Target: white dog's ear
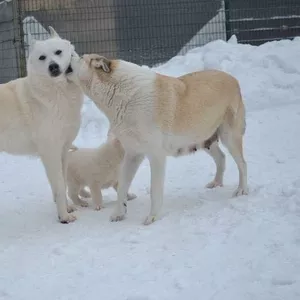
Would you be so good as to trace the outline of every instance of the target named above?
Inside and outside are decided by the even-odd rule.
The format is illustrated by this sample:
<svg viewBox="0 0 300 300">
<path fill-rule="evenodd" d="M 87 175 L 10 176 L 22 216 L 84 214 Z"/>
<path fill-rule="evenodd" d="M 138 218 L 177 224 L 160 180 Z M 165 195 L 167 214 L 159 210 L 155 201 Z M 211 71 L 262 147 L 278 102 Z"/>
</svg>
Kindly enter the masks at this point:
<svg viewBox="0 0 300 300">
<path fill-rule="evenodd" d="M 60 37 L 56 31 L 55 31 L 53 27 L 49 26 L 48 28 L 49 28 L 50 35 L 52 38 L 57 37 L 59 38 Z"/>
<path fill-rule="evenodd" d="M 102 56 L 98 55 L 90 55 L 90 62 L 91 66 L 97 69 L 102 69 L 104 72 L 109 73 L 111 70 L 111 61 L 108 59 Z"/>
</svg>

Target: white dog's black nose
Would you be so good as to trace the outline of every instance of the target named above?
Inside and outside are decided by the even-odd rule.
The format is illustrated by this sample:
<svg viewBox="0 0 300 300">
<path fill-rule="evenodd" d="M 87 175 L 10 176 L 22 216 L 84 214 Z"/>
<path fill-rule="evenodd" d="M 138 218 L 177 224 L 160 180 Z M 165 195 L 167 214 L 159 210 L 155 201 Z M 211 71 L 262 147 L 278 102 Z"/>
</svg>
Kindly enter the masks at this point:
<svg viewBox="0 0 300 300">
<path fill-rule="evenodd" d="M 51 63 L 49 66 L 49 70 L 50 74 L 52 77 L 56 77 L 60 75 L 61 73 L 59 65 L 56 63 Z"/>
</svg>

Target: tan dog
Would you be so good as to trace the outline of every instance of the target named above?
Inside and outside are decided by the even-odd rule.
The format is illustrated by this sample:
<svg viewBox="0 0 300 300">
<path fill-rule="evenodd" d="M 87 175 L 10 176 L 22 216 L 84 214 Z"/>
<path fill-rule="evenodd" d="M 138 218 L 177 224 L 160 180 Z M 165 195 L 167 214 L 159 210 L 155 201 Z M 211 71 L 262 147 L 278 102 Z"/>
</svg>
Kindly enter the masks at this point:
<svg viewBox="0 0 300 300">
<path fill-rule="evenodd" d="M 89 196 L 84 187 L 88 186 L 91 192 L 91 196 L 94 204 L 95 210 L 100 210 L 103 206 L 101 189 L 112 187 L 117 191 L 117 184 L 119 168 L 124 155 L 124 150 L 122 147 L 120 142 L 115 138 L 110 138 L 106 143 L 95 149 L 91 149 L 85 148 L 79 149 L 73 145 L 70 149 L 68 160 L 67 181 L 68 195 L 71 200 L 76 204 L 84 207 L 89 206 L 87 202 L 79 198 L 79 195 L 83 197 L 87 197 Z M 127 194 L 128 201 L 136 198 L 136 194 Z"/>
<path fill-rule="evenodd" d="M 73 73 L 69 75 L 79 84 L 82 89 L 106 115 L 110 121 L 112 133 L 120 140 L 125 150 L 125 154 L 119 178 L 118 203 L 111 217 L 111 221 L 119 221 L 125 217 L 127 209 L 126 194 L 134 176 L 144 156 L 149 159 L 151 170 L 151 211 L 144 223 L 149 224 L 153 222 L 160 212 L 162 206 L 166 156 L 178 156 L 180 149 L 187 149 L 187 153 L 194 152 L 190 149 L 205 148 L 207 141 L 212 141 L 206 151 L 214 160 L 217 168 L 214 180 L 206 186 L 210 188 L 222 185 L 225 166 L 225 156 L 218 145 L 218 137 L 227 148 L 236 162 L 239 172 L 239 185 L 234 194 L 236 196 L 248 193 L 247 180 L 247 166 L 243 156 L 243 137 L 245 130 L 245 109 L 242 100 L 238 81 L 229 74 L 215 70 L 210 70 L 192 73 L 176 78 L 160 75 L 149 69 L 121 60 L 110 60 L 96 54 L 84 55 L 82 59 L 74 58 L 72 62 Z"/>
<path fill-rule="evenodd" d="M 28 155 L 39 156 L 43 163 L 53 194 L 53 198 L 56 203 L 59 220 L 63 223 L 68 223 L 75 220 L 75 216 L 68 213 L 73 209 L 67 206 L 65 183 L 68 151 L 80 128 L 81 110 L 83 99 L 83 94 L 80 88 L 69 80 L 66 75 L 71 69 L 70 62 L 72 56 L 77 56 L 73 45 L 68 41 L 60 38 L 53 28 L 50 27 L 51 38 L 43 41 L 36 41 L 31 38 L 31 42 L 27 67 L 27 77 L 14 80 L 6 84 L 0 85 L 0 151 L 15 155 Z"/>
</svg>

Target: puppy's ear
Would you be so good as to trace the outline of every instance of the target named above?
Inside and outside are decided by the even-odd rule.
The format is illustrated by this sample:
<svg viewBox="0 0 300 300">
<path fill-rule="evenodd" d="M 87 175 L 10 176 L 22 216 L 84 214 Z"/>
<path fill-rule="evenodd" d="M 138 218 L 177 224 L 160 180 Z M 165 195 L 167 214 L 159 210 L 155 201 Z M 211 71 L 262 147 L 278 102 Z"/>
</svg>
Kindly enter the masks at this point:
<svg viewBox="0 0 300 300">
<path fill-rule="evenodd" d="M 97 69 L 102 69 L 104 72 L 109 73 L 111 70 L 111 61 L 108 59 L 102 56 L 98 56 L 98 55 L 96 56 L 91 58 L 91 66 L 92 66 Z"/>
<path fill-rule="evenodd" d="M 52 38 L 57 37 L 59 38 L 60 37 L 56 31 L 55 31 L 53 27 L 49 26 L 48 28 L 49 28 L 50 35 Z"/>
</svg>

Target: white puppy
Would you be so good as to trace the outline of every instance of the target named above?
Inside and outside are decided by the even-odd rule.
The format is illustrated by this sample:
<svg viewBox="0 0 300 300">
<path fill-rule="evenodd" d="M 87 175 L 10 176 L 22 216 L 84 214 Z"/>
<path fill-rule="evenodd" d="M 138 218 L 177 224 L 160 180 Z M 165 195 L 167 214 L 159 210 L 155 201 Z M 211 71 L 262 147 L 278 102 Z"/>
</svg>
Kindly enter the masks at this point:
<svg viewBox="0 0 300 300">
<path fill-rule="evenodd" d="M 227 73 L 215 70 L 210 70 L 192 73 L 178 78 L 160 75 L 149 69 L 121 60 L 110 60 L 97 54 L 85 55 L 80 59 L 76 58 L 72 59 L 72 67 L 74 71 L 70 75 L 79 85 L 83 90 L 106 115 L 110 121 L 112 133 L 120 140 L 125 150 L 125 154 L 119 178 L 118 195 L 118 203 L 111 217 L 111 221 L 119 221 L 125 217 L 127 209 L 126 194 L 144 155 L 149 159 L 151 171 L 151 210 L 144 223 L 149 224 L 155 221 L 162 208 L 166 157 L 190 153 L 202 148 L 214 159 L 217 169 L 214 180 L 207 186 L 211 188 L 223 185 L 223 176 L 225 168 L 225 156 L 219 147 L 218 142 L 219 138 L 228 149 L 235 161 L 239 171 L 239 185 L 234 194 L 236 196 L 248 193 L 247 180 L 247 166 L 243 156 L 243 137 L 245 130 L 245 110 L 238 81 Z"/>
<path fill-rule="evenodd" d="M 70 150 L 69 154 L 67 176 L 68 197 L 77 205 L 84 206 L 88 206 L 87 202 L 80 199 L 79 195 L 86 197 L 89 196 L 84 189 L 84 187 L 88 186 L 91 192 L 91 196 L 94 204 L 95 210 L 100 210 L 103 206 L 101 189 L 112 187 L 117 191 L 117 184 L 119 168 L 124 156 L 124 150 L 120 142 L 115 138 L 109 138 L 106 143 L 95 149 L 87 148 L 78 149 L 73 146 Z M 127 195 L 128 200 L 136 199 L 136 195 L 132 194 Z"/>
<path fill-rule="evenodd" d="M 42 41 L 31 40 L 30 50 L 27 65 L 27 77 L 14 80 L 0 86 L 0 151 L 15 155 L 31 155 L 40 157 L 44 165 L 49 182 L 51 186 L 54 200 L 56 202 L 58 215 L 60 222 L 67 223 L 75 220 L 75 216 L 69 213 L 72 209 L 67 207 L 65 180 L 68 151 L 79 130 L 83 97 L 82 91 L 65 76 L 71 70 L 70 62 L 72 56 L 77 56 L 73 45 L 68 41 L 60 38 L 53 28 L 49 27 L 52 38 Z"/>
</svg>

